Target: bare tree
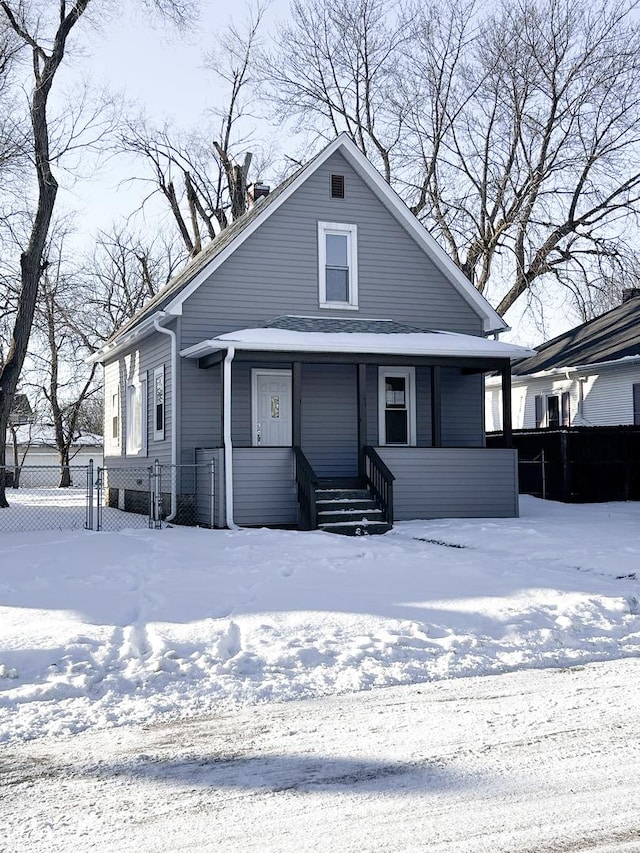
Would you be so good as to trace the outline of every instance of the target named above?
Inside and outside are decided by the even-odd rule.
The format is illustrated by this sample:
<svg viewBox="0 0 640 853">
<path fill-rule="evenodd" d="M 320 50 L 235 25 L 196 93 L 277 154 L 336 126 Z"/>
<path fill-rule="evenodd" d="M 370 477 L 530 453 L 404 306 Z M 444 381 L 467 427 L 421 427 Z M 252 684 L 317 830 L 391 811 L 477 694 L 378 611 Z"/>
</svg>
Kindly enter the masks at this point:
<svg viewBox="0 0 640 853">
<path fill-rule="evenodd" d="M 557 282 L 574 290 L 576 278 L 594 280 L 603 268 L 629 271 L 629 246 L 637 236 L 640 183 L 640 31 L 633 5 L 612 0 L 588 7 L 574 0 L 507 0 L 495 11 L 458 0 L 451 3 L 389 8 L 377 0 L 316 0 L 308 7 L 295 0 L 290 21 L 280 29 L 278 50 L 265 61 L 271 97 L 283 114 L 295 120 L 305 119 L 328 136 L 345 129 L 364 153 L 378 158 L 381 171 L 437 236 L 466 275 L 504 313 L 524 295 Z"/>
<path fill-rule="evenodd" d="M 148 240 L 128 229 L 114 226 L 111 231 L 98 233 L 93 254 L 83 262 L 84 271 L 79 276 L 83 294 L 76 312 L 76 326 L 87 334 L 88 345 L 92 346 L 105 341 L 122 325 L 130 319 L 153 297 L 166 285 L 178 267 L 185 259 L 185 252 L 180 242 L 175 237 L 160 233 L 152 240 Z"/>
<path fill-rule="evenodd" d="M 189 256 L 196 256 L 205 244 L 246 211 L 249 171 L 254 156 L 246 148 L 252 145 L 251 134 L 246 135 L 240 130 L 244 120 L 250 115 L 253 60 L 264 10 L 258 6 L 244 30 L 229 26 L 219 39 L 215 49 L 207 56 L 206 64 L 223 84 L 219 87 L 225 91 L 225 105 L 215 110 L 213 126 L 204 133 L 178 134 L 167 126 L 154 127 L 143 117 L 128 118 L 121 135 L 122 149 L 139 155 L 149 170 L 150 197 L 159 194 L 168 205 L 173 223 Z"/>
<path fill-rule="evenodd" d="M 390 183 L 393 173 L 393 153 L 403 136 L 405 113 L 396 96 L 400 83 L 398 62 L 411 37 L 406 18 L 389 0 L 309 0 L 292 0 L 290 20 L 279 29 L 276 50 L 262 54 L 260 62 L 261 76 L 280 116 L 292 118 L 315 136 L 332 137 L 344 130 L 368 157 L 378 162 L 385 179 Z"/>
<path fill-rule="evenodd" d="M 8 32 L 12 41 L 18 44 L 21 52 L 27 52 L 31 59 L 31 83 L 25 87 L 28 91 L 28 113 L 30 126 L 29 149 L 33 176 L 36 186 L 33 210 L 29 217 L 28 235 L 20 257 L 20 272 L 15 309 L 8 344 L 0 370 L 0 437 L 5 435 L 12 401 L 24 362 L 37 303 L 39 283 L 46 263 L 44 254 L 56 201 L 58 184 L 53 172 L 48 105 L 53 84 L 62 65 L 72 31 L 84 15 L 88 6 L 97 0 L 58 0 L 56 13 L 47 3 L 39 9 L 18 0 L 0 0 L 1 33 Z M 188 0 L 149 0 L 149 5 L 183 23 L 192 5 Z M 7 507 L 4 483 L 5 442 L 0 442 L 0 507 Z"/>
</svg>

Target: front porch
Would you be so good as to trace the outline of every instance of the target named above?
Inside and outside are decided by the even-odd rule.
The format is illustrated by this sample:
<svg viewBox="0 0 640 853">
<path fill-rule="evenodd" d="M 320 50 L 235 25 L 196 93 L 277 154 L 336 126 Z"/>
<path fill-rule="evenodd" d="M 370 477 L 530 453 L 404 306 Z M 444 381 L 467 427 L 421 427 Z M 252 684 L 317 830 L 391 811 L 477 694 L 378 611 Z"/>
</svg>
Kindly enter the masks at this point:
<svg viewBox="0 0 640 853">
<path fill-rule="evenodd" d="M 460 448 L 376 447 L 376 451 L 394 476 L 392 496 L 393 509 L 392 522 L 424 518 L 467 517 L 513 517 L 518 515 L 517 455 L 514 449 L 494 448 Z M 238 525 L 290 525 L 317 526 L 317 522 L 306 525 L 299 514 L 297 474 L 294 448 L 235 448 L 233 452 L 234 518 Z"/>
<path fill-rule="evenodd" d="M 270 328 L 243 331 L 201 343 L 181 355 L 198 361 L 198 368 L 211 376 L 211 391 L 217 399 L 222 422 L 221 485 L 225 515 L 223 523 L 245 525 L 298 525 L 306 529 L 338 523 L 336 509 L 347 519 L 387 528 L 396 520 L 453 516 L 517 516 L 517 455 L 508 447 L 488 450 L 484 445 L 483 373 L 498 370 L 503 379 L 505 408 L 510 400 L 510 346 L 480 338 L 431 332 L 391 332 L 372 334 L 307 334 Z M 319 494 L 341 486 L 358 494 Z M 350 501 L 363 515 L 350 514 Z M 510 413 L 504 408 L 505 424 L 510 422 Z M 383 327 L 388 321 L 366 321 Z M 270 332 L 277 333 L 268 349 Z"/>
</svg>

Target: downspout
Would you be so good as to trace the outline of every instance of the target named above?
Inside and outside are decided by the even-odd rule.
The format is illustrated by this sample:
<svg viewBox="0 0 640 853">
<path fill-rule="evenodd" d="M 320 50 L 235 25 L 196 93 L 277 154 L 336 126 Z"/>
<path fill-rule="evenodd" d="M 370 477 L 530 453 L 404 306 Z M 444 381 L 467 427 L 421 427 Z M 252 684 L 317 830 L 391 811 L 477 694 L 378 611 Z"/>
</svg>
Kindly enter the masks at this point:
<svg viewBox="0 0 640 853">
<path fill-rule="evenodd" d="M 172 395 L 171 418 L 171 514 L 165 518 L 165 522 L 170 522 L 175 518 L 177 511 L 177 424 L 178 404 L 176 391 L 178 386 L 177 378 L 179 369 L 176 332 L 160 325 L 160 320 L 167 316 L 165 312 L 159 312 L 159 316 L 154 316 L 154 327 L 157 332 L 171 336 L 171 353 Z"/>
<path fill-rule="evenodd" d="M 238 530 L 233 518 L 233 453 L 231 419 L 231 396 L 232 363 L 235 353 L 235 346 L 229 343 L 223 366 L 223 431 L 225 474 L 225 511 L 227 528 Z"/>
</svg>

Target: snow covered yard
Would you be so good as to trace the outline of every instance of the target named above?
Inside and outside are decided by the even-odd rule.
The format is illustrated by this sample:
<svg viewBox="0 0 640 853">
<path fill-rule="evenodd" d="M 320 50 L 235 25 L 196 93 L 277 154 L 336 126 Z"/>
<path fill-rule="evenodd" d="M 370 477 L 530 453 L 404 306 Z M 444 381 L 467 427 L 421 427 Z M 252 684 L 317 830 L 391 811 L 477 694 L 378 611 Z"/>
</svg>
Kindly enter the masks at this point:
<svg viewBox="0 0 640 853">
<path fill-rule="evenodd" d="M 400 524 L 384 537 L 346 539 L 317 532 L 242 530 L 237 532 L 178 529 L 92 533 L 71 530 L 5 534 L 0 538 L 0 743 L 161 719 L 161 715 L 194 716 L 230 704 L 309 698 L 389 686 L 539 667 L 561 667 L 637 655 L 640 650 L 640 504 L 563 505 L 522 498 L 521 519 L 428 521 Z"/>
</svg>

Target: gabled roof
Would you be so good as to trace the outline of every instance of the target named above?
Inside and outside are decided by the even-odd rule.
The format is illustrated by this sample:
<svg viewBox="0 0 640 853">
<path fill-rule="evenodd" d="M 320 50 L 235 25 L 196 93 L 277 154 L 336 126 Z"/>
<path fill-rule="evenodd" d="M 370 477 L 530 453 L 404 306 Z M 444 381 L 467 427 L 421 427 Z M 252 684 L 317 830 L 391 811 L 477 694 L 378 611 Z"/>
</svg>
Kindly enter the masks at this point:
<svg viewBox="0 0 640 853">
<path fill-rule="evenodd" d="M 170 315 L 181 315 L 183 302 L 270 216 L 334 153 L 339 152 L 363 179 L 381 202 L 410 234 L 434 264 L 483 321 L 484 333 L 506 330 L 507 325 L 487 301 L 468 280 L 451 259 L 345 133 L 342 133 L 309 162 L 298 170 L 267 196 L 259 200 L 254 207 L 224 230 L 127 323 L 118 330 L 114 336 L 92 360 L 98 360 L 127 335 L 159 312 L 165 312 Z M 147 322 L 147 332 L 153 328 Z"/>
<path fill-rule="evenodd" d="M 9 421 L 14 424 L 28 423 L 33 417 L 33 412 L 27 395 L 23 393 L 16 393 L 13 398 L 10 412 Z"/>
<path fill-rule="evenodd" d="M 537 354 L 516 364 L 512 371 L 514 375 L 525 375 L 555 369 L 603 363 L 640 355 L 640 296 L 635 296 L 603 315 L 574 328 L 548 342 L 536 347 Z"/>
</svg>

